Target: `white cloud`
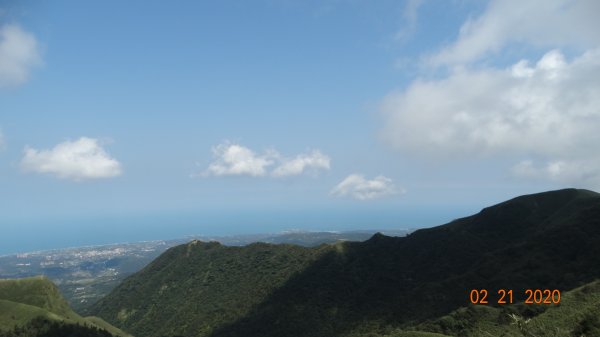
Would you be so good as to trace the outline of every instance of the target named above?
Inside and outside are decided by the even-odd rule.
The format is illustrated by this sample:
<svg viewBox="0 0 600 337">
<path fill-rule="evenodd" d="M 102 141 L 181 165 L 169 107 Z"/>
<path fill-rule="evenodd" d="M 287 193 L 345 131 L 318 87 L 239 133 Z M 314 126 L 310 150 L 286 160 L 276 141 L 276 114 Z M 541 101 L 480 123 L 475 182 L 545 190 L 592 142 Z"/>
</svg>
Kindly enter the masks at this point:
<svg viewBox="0 0 600 337">
<path fill-rule="evenodd" d="M 270 150 L 260 154 L 242 145 L 226 142 L 217 146 L 212 149 L 213 155 L 215 159 L 202 174 L 204 176 L 232 176 L 243 175 L 257 177 L 270 175 L 276 177 L 285 177 L 303 174 L 307 172 L 322 170 L 328 170 L 330 167 L 330 158 L 319 151 L 315 150 L 307 154 L 300 154 L 290 159 L 283 158 L 276 150 Z"/>
<path fill-rule="evenodd" d="M 391 93 L 381 102 L 386 124 L 382 133 L 383 139 L 400 151 L 423 158 L 457 160 L 491 158 L 511 169 L 513 174 L 520 177 L 542 179 L 571 185 L 600 187 L 600 154 L 597 150 L 600 138 L 600 70 L 600 21 L 596 18 L 600 12 L 600 0 L 491 0 L 481 15 L 470 18 L 463 24 L 455 41 L 435 53 L 423 57 L 424 64 L 443 69 L 422 69 L 429 77 L 416 79 L 403 90 Z M 494 67 L 495 60 L 503 61 L 521 51 L 543 51 L 548 51 L 537 61 L 521 60 L 506 68 Z M 560 48 L 575 56 L 568 58 L 563 55 Z"/>
<path fill-rule="evenodd" d="M 309 154 L 301 154 L 290 160 L 283 160 L 279 166 L 273 170 L 272 175 L 276 177 L 282 177 L 295 175 L 299 175 L 309 170 L 330 170 L 330 158 L 316 149 Z"/>
<path fill-rule="evenodd" d="M 462 26 L 457 40 L 439 52 L 428 57 L 427 62 L 433 65 L 452 65 L 468 63 L 498 52 L 511 43 L 519 43 L 544 48 L 552 48 L 571 47 L 583 49 L 600 46 L 600 21 L 597 16 L 600 11 L 600 2 L 596 0 L 491 0 L 483 14 L 476 18 L 467 20 Z"/>
<path fill-rule="evenodd" d="M 99 145 L 99 141 L 92 138 L 82 137 L 75 141 L 65 141 L 48 150 L 37 150 L 26 146 L 24 152 L 24 156 L 21 162 L 21 166 L 23 170 L 32 172 L 53 174 L 61 178 L 74 180 L 78 181 L 88 179 L 106 178 L 118 176 L 122 173 L 120 163 L 116 160 L 110 157 L 106 151 Z"/>
<path fill-rule="evenodd" d="M 590 187 L 588 186 L 600 187 L 600 161 L 598 157 L 591 159 L 580 159 L 572 161 L 562 160 L 554 160 L 538 163 L 531 160 L 524 160 L 513 166 L 512 173 L 518 177 L 541 180 L 546 180 L 566 184 L 570 186 L 581 187 Z"/>
<path fill-rule="evenodd" d="M 18 25 L 9 24 L 0 27 L 0 88 L 15 86 L 22 84 L 28 80 L 31 68 L 42 63 L 37 41 L 33 35 L 21 29 Z"/>
<path fill-rule="evenodd" d="M 600 137 L 600 49 L 589 51 L 568 63 L 560 52 L 555 50 L 548 52 L 534 65 L 529 65 L 527 61 L 521 61 L 506 69 L 459 70 L 444 79 L 432 80 L 418 80 L 411 84 L 406 91 L 391 94 L 384 101 L 382 106 L 387 122 L 383 132 L 383 138 L 398 149 L 429 157 L 475 157 L 489 155 L 512 155 L 541 157 L 553 160 L 575 161 L 584 158 L 600 156 L 597 150 Z"/>
<path fill-rule="evenodd" d="M 367 180 L 363 175 L 355 174 L 351 174 L 331 190 L 330 194 L 334 196 L 345 197 L 351 197 L 360 200 L 366 200 L 379 198 L 398 193 L 404 193 L 403 189 L 397 190 L 391 179 L 381 175 L 371 180 Z"/>
<path fill-rule="evenodd" d="M 249 148 L 236 144 L 225 143 L 212 148 L 213 154 L 216 159 L 213 163 L 211 163 L 205 173 L 205 175 L 213 175 L 217 176 L 234 175 L 264 176 L 267 172 L 267 168 L 274 163 L 273 158 L 275 155 L 272 153 L 267 153 L 263 155 L 258 155 Z"/>
</svg>

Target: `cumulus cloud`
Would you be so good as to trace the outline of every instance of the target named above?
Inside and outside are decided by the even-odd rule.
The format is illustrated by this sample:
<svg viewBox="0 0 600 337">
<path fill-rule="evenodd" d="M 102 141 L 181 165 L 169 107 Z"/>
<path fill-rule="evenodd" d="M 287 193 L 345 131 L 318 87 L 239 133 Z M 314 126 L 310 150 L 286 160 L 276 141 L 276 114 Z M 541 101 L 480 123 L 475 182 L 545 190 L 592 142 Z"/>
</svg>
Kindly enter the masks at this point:
<svg viewBox="0 0 600 337">
<path fill-rule="evenodd" d="M 326 170 L 330 170 L 330 158 L 317 150 L 315 150 L 308 154 L 302 154 L 298 155 L 294 158 L 287 160 L 283 160 L 280 165 L 273 170 L 272 175 L 276 177 L 282 177 L 295 175 L 299 175 L 307 171 Z"/>
<path fill-rule="evenodd" d="M 595 0 L 531 0 L 527 1 L 513 0 L 491 0 L 482 16 L 467 20 L 462 26 L 457 40 L 437 53 L 426 58 L 427 63 L 437 66 L 442 65 L 451 65 L 468 63 L 498 52 L 511 43 L 518 43 L 530 45 L 542 48 L 554 48 L 571 47 L 584 49 L 600 45 L 600 22 L 597 18 L 597 13 L 600 13 L 600 2 Z"/>
<path fill-rule="evenodd" d="M 352 174 L 347 177 L 331 190 L 330 194 L 334 196 L 343 197 L 349 197 L 360 200 L 369 200 L 383 197 L 398 193 L 403 193 L 404 190 L 396 188 L 390 178 L 380 175 L 371 180 L 367 180 L 363 175 L 357 174 Z"/>
<path fill-rule="evenodd" d="M 589 51 L 569 62 L 558 50 L 552 50 L 531 66 L 525 59 L 505 69 L 460 70 L 443 79 L 414 81 L 406 91 L 391 94 L 382 102 L 387 124 L 382 135 L 389 143 L 399 149 L 430 157 L 472 157 L 495 155 L 529 157 L 554 163 L 542 168 L 543 164 L 532 162 L 530 166 L 523 164 L 512 170 L 522 176 L 539 174 L 558 181 L 571 181 L 583 176 L 572 173 L 577 167 L 598 172 L 600 160 L 588 160 L 600 157 L 597 150 L 600 139 L 600 94 L 600 48 Z"/>
<path fill-rule="evenodd" d="M 5 87 L 9 87 L 21 85 L 28 80 L 31 69 L 41 63 L 41 58 L 38 45 L 36 39 L 32 34 L 25 31 L 15 24 L 6 24 L 0 28 L 0 88 Z"/>
<path fill-rule="evenodd" d="M 38 150 L 27 146 L 24 151 L 24 156 L 21 162 L 22 169 L 29 172 L 46 173 L 53 174 L 61 178 L 79 181 L 89 179 L 93 179 L 114 177 L 120 175 L 122 171 L 120 163 L 116 160 L 110 157 L 108 153 L 101 147 L 98 140 L 92 138 L 82 137 L 75 141 L 65 141 L 48 150 Z"/>
<path fill-rule="evenodd" d="M 401 91 L 390 93 L 381 104 L 386 124 L 382 132 L 383 139 L 400 151 L 429 159 L 465 159 L 492 158 L 507 165 L 515 176 L 541 179 L 573 185 L 600 187 L 600 154 L 597 150 L 600 139 L 600 59 L 600 23 L 596 16 L 600 11 L 600 2 L 593 0 L 491 0 L 481 15 L 470 18 L 463 24 L 455 41 L 443 47 L 437 52 L 423 57 L 425 64 L 444 71 L 425 72 L 431 76 L 418 78 Z M 493 66 L 499 55 L 502 62 L 522 50 L 547 52 L 537 60 L 514 58 L 513 65 L 506 67 Z M 561 50 L 567 50 L 572 57 L 565 57 Z"/>
<path fill-rule="evenodd" d="M 241 176 L 243 175 L 255 177 L 265 176 L 284 177 L 298 175 L 311 171 L 326 170 L 330 169 L 330 158 L 319 151 L 315 150 L 307 154 L 300 154 L 290 159 L 283 158 L 276 150 L 270 150 L 260 154 L 244 146 L 227 142 L 212 148 L 215 159 L 202 174 L 205 176 Z"/>
<path fill-rule="evenodd" d="M 232 175 L 264 176 L 267 172 L 267 168 L 274 163 L 273 159 L 274 153 L 267 153 L 263 155 L 258 155 L 249 148 L 236 144 L 220 144 L 212 149 L 215 161 L 211 163 L 205 173 L 209 175 L 221 176 Z"/>
</svg>

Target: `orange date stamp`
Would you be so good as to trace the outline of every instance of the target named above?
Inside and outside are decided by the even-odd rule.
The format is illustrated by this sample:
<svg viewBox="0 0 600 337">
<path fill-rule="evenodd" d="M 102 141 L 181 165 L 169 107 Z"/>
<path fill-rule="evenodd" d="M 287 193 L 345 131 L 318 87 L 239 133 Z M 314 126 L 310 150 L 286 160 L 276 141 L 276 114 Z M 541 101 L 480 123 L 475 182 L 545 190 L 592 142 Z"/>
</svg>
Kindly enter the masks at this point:
<svg viewBox="0 0 600 337">
<path fill-rule="evenodd" d="M 469 301 L 473 304 L 489 304 L 495 300 L 497 304 L 513 304 L 513 289 L 500 289 L 496 292 L 497 296 L 492 297 L 487 289 L 471 289 L 469 296 Z M 561 295 L 560 291 L 556 289 L 552 290 L 548 289 L 526 289 L 523 298 L 525 298 L 523 303 L 528 304 L 550 305 L 554 304 L 555 305 L 560 303 Z"/>
</svg>

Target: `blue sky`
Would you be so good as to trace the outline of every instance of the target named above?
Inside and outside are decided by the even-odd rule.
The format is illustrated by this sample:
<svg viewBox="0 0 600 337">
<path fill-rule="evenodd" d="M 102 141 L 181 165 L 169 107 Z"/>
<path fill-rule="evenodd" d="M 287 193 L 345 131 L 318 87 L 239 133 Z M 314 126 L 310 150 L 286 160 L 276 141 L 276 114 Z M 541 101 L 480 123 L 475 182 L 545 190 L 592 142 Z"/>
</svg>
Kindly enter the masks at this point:
<svg viewBox="0 0 600 337">
<path fill-rule="evenodd" d="M 0 214 L 0 253 L 69 245 L 168 238 L 192 234 L 228 234 L 303 229 L 405 228 L 438 225 L 517 195 L 566 187 L 600 189 L 600 157 L 596 148 L 600 123 L 600 25 L 594 15 L 600 11 L 597 1 L 469 1 L 259 0 L 255 1 L 104 1 L 0 2 Z"/>
</svg>

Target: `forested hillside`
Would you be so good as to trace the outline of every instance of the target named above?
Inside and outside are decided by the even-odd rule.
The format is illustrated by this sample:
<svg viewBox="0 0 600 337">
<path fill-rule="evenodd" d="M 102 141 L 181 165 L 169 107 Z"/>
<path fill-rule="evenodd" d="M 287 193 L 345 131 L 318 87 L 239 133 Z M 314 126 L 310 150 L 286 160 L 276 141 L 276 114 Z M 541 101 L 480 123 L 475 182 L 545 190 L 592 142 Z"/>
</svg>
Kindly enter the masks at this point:
<svg viewBox="0 0 600 337">
<path fill-rule="evenodd" d="M 519 197 L 485 209 L 475 215 L 457 220 L 445 225 L 417 231 L 405 238 L 392 238 L 377 234 L 367 241 L 358 243 L 348 242 L 309 248 L 286 245 L 255 244 L 244 247 L 225 247 L 215 243 L 194 242 L 170 249 L 146 268 L 128 279 L 94 307 L 95 313 L 116 325 L 141 336 L 182 335 L 187 336 L 347 336 L 368 333 L 388 333 L 417 326 L 467 306 L 471 289 L 513 289 L 516 302 L 523 301 L 525 289 L 557 289 L 567 291 L 600 278 L 600 195 L 584 190 L 569 189 Z M 535 307 L 514 311 L 519 315 L 535 315 Z"/>
</svg>

